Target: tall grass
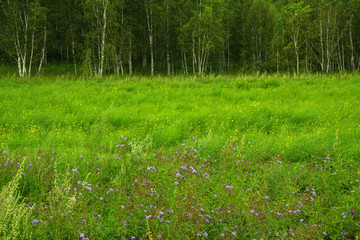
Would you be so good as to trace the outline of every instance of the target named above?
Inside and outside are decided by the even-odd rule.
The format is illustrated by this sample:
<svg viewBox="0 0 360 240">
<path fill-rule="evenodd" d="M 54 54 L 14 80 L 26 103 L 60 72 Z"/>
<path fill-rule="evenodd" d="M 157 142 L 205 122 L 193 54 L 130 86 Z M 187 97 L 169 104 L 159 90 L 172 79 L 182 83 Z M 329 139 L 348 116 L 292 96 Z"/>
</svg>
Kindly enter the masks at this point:
<svg viewBox="0 0 360 240">
<path fill-rule="evenodd" d="M 196 135 L 200 139 L 211 135 L 212 146 L 207 149 L 209 153 L 222 146 L 228 139 L 245 137 L 249 141 L 256 142 L 262 155 L 271 156 L 276 152 L 291 160 L 296 161 L 314 154 L 319 154 L 333 146 L 335 139 L 339 138 L 338 153 L 347 158 L 359 157 L 359 144 L 357 140 L 360 136 L 358 120 L 360 115 L 359 100 L 359 77 L 351 77 L 338 79 L 331 76 L 324 78 L 315 75 L 292 79 L 284 76 L 268 77 L 235 76 L 181 77 L 128 78 L 122 79 L 112 77 L 105 79 L 74 80 L 60 77 L 53 79 L 31 79 L 32 83 L 16 79 L 2 79 L 0 83 L 0 146 L 5 149 L 26 151 L 37 148 L 60 149 L 72 152 L 81 152 L 86 144 L 93 143 L 113 146 L 120 139 L 120 135 L 125 135 L 135 139 L 144 139 L 147 135 L 153 138 L 155 146 L 170 146 L 192 135 Z"/>
</svg>

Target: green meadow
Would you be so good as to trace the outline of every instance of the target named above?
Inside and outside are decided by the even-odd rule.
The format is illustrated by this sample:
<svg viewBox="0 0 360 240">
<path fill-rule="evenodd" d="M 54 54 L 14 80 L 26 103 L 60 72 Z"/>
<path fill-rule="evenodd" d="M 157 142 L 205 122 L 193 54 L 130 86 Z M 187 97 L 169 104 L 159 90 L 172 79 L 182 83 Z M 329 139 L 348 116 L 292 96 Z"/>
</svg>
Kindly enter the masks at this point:
<svg viewBox="0 0 360 240">
<path fill-rule="evenodd" d="M 359 219 L 360 209 L 360 76 L 344 75 L 307 75 L 296 77 L 285 75 L 228 75 L 193 77 L 121 77 L 87 78 L 68 76 L 47 76 L 24 79 L 9 76 L 0 78 L 0 208 L 7 209 L 0 214 L 0 237 L 4 239 L 259 239 L 357 239 L 360 235 Z"/>
</svg>

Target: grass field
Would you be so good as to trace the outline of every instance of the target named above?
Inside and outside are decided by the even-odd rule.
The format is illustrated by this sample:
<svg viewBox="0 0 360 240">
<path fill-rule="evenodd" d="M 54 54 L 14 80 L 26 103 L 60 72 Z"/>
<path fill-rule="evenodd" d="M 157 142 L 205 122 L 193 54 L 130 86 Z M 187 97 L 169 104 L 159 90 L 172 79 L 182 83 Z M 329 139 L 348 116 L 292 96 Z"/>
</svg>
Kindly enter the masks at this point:
<svg viewBox="0 0 360 240">
<path fill-rule="evenodd" d="M 159 239 L 234 239 L 334 239 L 359 237 L 360 189 L 360 77 L 349 75 L 318 76 L 313 75 L 294 78 L 283 75 L 267 76 L 154 77 L 98 78 L 84 79 L 70 76 L 23 79 L 9 76 L 0 78 L 0 187 L 0 207 L 7 210 L 0 213 L 0 238 L 16 236 L 20 239 Z"/>
</svg>

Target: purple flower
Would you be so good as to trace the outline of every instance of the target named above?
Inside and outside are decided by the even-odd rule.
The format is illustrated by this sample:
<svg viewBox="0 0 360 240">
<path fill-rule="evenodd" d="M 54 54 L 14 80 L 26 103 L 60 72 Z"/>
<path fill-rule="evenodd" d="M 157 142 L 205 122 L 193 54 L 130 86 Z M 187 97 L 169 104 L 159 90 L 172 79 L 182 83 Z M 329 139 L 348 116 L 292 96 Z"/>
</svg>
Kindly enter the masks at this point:
<svg viewBox="0 0 360 240">
<path fill-rule="evenodd" d="M 80 238 L 84 238 L 85 236 L 84 232 L 83 234 L 82 232 L 80 235 Z"/>
<path fill-rule="evenodd" d="M 303 222 L 304 220 L 305 219 L 300 219 L 300 222 Z"/>
<path fill-rule="evenodd" d="M 78 170 L 74 169 L 72 169 L 72 172 L 77 173 L 78 173 Z"/>
<path fill-rule="evenodd" d="M 204 235 L 206 238 L 208 236 L 207 232 L 205 232 Z"/>
<path fill-rule="evenodd" d="M 183 177 L 180 173 L 176 173 L 176 177 L 178 177 L 183 178 Z"/>
<path fill-rule="evenodd" d="M 328 234 L 325 232 L 322 233 L 326 236 Z"/>
<path fill-rule="evenodd" d="M 351 210 L 353 211 L 349 211 L 347 212 L 354 216 L 356 215 L 355 210 Z"/>
<path fill-rule="evenodd" d="M 100 196 L 100 200 L 103 200 L 102 196 L 101 198 Z"/>
<path fill-rule="evenodd" d="M 180 184 L 176 181 L 173 183 L 176 185 Z"/>
<path fill-rule="evenodd" d="M 151 218 L 152 216 L 153 215 L 150 215 L 146 216 L 146 218 L 147 220 Z"/>
<path fill-rule="evenodd" d="M 36 219 L 35 219 L 31 222 L 34 227 L 34 224 L 38 224 L 40 222 Z"/>
</svg>

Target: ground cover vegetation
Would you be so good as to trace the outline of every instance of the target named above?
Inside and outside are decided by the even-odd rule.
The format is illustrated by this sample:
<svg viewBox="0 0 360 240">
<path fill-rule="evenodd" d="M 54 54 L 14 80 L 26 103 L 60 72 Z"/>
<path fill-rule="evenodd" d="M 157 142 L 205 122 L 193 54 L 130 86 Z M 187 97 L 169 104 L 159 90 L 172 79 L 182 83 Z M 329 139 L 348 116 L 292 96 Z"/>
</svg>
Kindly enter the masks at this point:
<svg viewBox="0 0 360 240">
<path fill-rule="evenodd" d="M 304 75 L 296 78 L 281 74 L 272 76 L 218 75 L 183 77 L 107 77 L 47 76 L 28 78 L 19 78 L 11 75 L 0 78 L 0 209 L 0 238 L 5 239 L 249 239 L 355 239 L 359 236 L 360 152 L 360 107 L 360 78 L 355 75 Z"/>
</svg>

